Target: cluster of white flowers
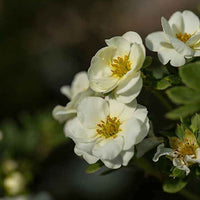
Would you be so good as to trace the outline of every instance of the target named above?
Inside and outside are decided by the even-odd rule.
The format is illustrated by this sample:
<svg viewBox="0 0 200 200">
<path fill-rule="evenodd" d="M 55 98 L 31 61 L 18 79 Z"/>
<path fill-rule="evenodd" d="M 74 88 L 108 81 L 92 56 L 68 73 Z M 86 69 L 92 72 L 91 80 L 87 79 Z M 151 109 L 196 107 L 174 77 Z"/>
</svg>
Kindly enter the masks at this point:
<svg viewBox="0 0 200 200">
<path fill-rule="evenodd" d="M 91 61 L 91 65 L 87 73 L 82 71 L 76 75 L 72 83 L 71 87 L 67 86 L 61 87 L 61 92 L 71 100 L 65 107 L 60 106 L 56 106 L 53 112 L 53 116 L 58 120 L 62 122 L 66 122 L 65 129 L 65 135 L 70 138 L 75 142 L 75 146 L 74 150 L 77 155 L 81 156 L 90 164 L 96 163 L 99 159 L 109 168 L 118 168 L 122 166 L 126 166 L 134 154 L 135 145 L 141 142 L 147 135 L 149 131 L 149 120 L 147 116 L 147 109 L 143 106 L 137 104 L 136 98 L 139 94 L 142 88 L 141 68 L 145 59 L 145 49 L 143 45 L 141 37 L 136 32 L 128 32 L 122 36 L 114 37 L 106 41 L 107 46 L 98 51 Z"/>
<path fill-rule="evenodd" d="M 105 41 L 107 46 L 99 50 L 92 59 L 88 72 L 81 72 L 76 75 L 72 83 L 71 87 L 67 86 L 61 87 L 61 92 L 71 100 L 65 107 L 57 105 L 53 111 L 53 117 L 61 122 L 66 122 L 65 129 L 65 135 L 73 140 L 75 144 L 74 150 L 76 154 L 83 157 L 87 162 L 91 164 L 101 160 L 108 168 L 118 168 L 122 166 L 126 166 L 134 154 L 135 147 L 137 144 L 138 157 L 142 156 L 149 149 L 163 141 L 163 138 L 157 138 L 153 135 L 152 137 L 144 139 L 147 135 L 150 127 L 147 115 L 147 109 L 137 103 L 136 99 L 142 88 L 143 83 L 140 69 L 142 68 L 146 55 L 145 49 L 141 37 L 135 32 L 130 31 L 121 36 L 114 37 Z M 158 52 L 158 56 L 161 62 L 165 65 L 170 61 L 171 65 L 178 66 L 184 65 L 187 59 L 196 56 L 200 56 L 200 30 L 199 32 L 200 23 L 199 18 L 190 11 L 184 11 L 183 13 L 179 12 L 174 13 L 168 22 L 165 18 L 161 18 L 163 32 L 156 32 L 147 36 L 146 41 L 146 45 L 150 50 Z"/>
</svg>

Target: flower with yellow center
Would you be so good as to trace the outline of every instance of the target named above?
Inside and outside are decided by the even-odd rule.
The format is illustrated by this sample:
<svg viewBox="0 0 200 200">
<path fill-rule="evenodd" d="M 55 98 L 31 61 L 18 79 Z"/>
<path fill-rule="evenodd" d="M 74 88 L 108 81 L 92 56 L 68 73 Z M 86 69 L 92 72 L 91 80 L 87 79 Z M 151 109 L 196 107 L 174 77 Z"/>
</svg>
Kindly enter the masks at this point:
<svg viewBox="0 0 200 200">
<path fill-rule="evenodd" d="M 137 104 L 134 100 L 131 104 L 126 104 L 120 103 L 115 100 L 109 100 L 98 97 L 87 97 L 80 102 L 78 106 L 77 113 L 77 117 L 67 122 L 65 128 L 65 132 L 66 136 L 72 138 L 75 143 L 75 148 L 74 150 L 77 155 L 81 156 L 90 164 L 94 163 L 100 160 L 109 168 L 118 168 L 122 166 L 126 166 L 134 154 L 134 149 L 135 145 L 141 142 L 147 134 L 149 130 L 149 121 L 147 116 L 147 112 L 146 108 Z"/>
<path fill-rule="evenodd" d="M 194 163 L 200 163 L 200 148 L 197 142 L 195 135 L 188 129 L 186 129 L 185 132 L 183 140 L 180 139 L 176 137 L 170 137 L 169 139 L 170 147 L 172 148 L 165 148 L 163 143 L 162 145 L 158 146 L 157 151 L 153 159 L 154 161 L 158 161 L 159 157 L 165 155 L 166 155 L 172 158 L 174 166 L 181 170 L 185 170 L 186 171 L 186 175 L 188 175 L 190 171 L 189 166 Z"/>
<path fill-rule="evenodd" d="M 92 59 L 90 67 L 88 71 L 89 82 L 91 89 L 97 92 L 107 93 L 111 93 L 114 98 L 123 103 L 129 103 L 137 97 L 142 87 L 142 79 L 140 73 L 140 68 L 142 67 L 145 57 L 145 50 L 142 41 L 140 37 L 137 33 L 133 32 L 128 32 L 121 36 L 114 37 L 106 41 L 107 47 L 100 49 Z"/>
<path fill-rule="evenodd" d="M 176 12 L 172 15 L 168 21 L 164 18 L 163 16 L 161 20 L 163 31 L 155 32 L 148 35 L 146 39 L 146 46 L 151 50 L 158 53 L 158 57 L 161 62 L 165 65 L 170 61 L 170 65 L 178 67 L 184 65 L 186 61 L 186 58 L 191 58 L 195 56 L 200 56 L 200 19 L 192 12 L 187 10 L 182 12 Z"/>
</svg>

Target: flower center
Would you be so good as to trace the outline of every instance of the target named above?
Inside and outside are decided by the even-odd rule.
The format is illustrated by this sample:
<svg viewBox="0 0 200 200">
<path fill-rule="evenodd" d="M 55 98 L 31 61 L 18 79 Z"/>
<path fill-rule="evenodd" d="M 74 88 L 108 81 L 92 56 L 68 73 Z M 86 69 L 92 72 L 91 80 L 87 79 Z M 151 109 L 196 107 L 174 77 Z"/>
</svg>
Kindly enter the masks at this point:
<svg viewBox="0 0 200 200">
<path fill-rule="evenodd" d="M 113 74 L 111 75 L 115 76 L 120 77 L 120 78 L 124 76 L 127 72 L 131 70 L 131 61 L 130 63 L 129 58 L 126 54 L 122 59 L 122 57 L 118 57 L 115 59 L 113 59 L 113 61 L 111 65 L 112 70 L 111 70 Z"/>
<path fill-rule="evenodd" d="M 111 137 L 115 138 L 117 137 L 117 133 L 121 131 L 120 127 L 121 123 L 119 119 L 116 118 L 118 117 L 113 117 L 107 116 L 106 121 L 103 121 L 102 119 L 101 123 L 97 124 L 97 128 L 96 130 L 99 135 L 104 137 L 107 138 Z"/>
<path fill-rule="evenodd" d="M 190 144 L 189 142 L 185 141 L 186 142 L 182 143 L 183 144 L 179 146 L 177 150 L 179 155 L 182 156 L 188 155 L 194 158 L 196 157 L 196 149 L 197 149 L 195 144 Z"/>
<path fill-rule="evenodd" d="M 191 38 L 192 34 L 183 33 L 185 34 L 180 33 L 178 34 L 176 34 L 177 39 L 178 39 L 185 43 Z"/>
</svg>

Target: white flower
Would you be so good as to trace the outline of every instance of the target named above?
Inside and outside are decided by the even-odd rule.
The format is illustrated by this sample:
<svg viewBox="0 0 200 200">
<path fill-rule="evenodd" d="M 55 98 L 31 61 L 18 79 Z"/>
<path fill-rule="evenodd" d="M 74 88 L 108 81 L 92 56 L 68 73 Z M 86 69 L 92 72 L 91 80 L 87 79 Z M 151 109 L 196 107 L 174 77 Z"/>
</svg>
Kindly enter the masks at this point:
<svg viewBox="0 0 200 200">
<path fill-rule="evenodd" d="M 147 116 L 147 112 L 146 108 L 140 105 L 137 105 L 136 101 L 126 105 L 127 104 L 120 103 L 115 100 L 106 100 L 102 98 L 98 97 L 88 97 L 83 99 L 78 106 L 77 113 L 77 117 L 67 122 L 65 128 L 65 132 L 66 136 L 72 138 L 76 145 L 74 150 L 77 155 L 82 157 L 90 164 L 95 163 L 100 160 L 109 168 L 115 169 L 121 167 L 121 165 L 126 166 L 134 154 L 134 146 L 143 140 L 143 139 L 147 134 L 149 130 L 149 121 Z"/>
<path fill-rule="evenodd" d="M 155 32 L 148 35 L 146 39 L 146 46 L 151 50 L 158 53 L 158 57 L 162 64 L 166 64 L 170 61 L 171 66 L 181 66 L 185 64 L 185 58 L 191 58 L 195 56 L 200 56 L 200 21 L 198 17 L 192 12 L 187 10 L 182 12 L 175 12 L 170 18 L 168 22 L 163 16 L 161 20 L 163 31 Z"/>
<path fill-rule="evenodd" d="M 4 186 L 8 194 L 12 195 L 16 195 L 21 193 L 24 192 L 25 186 L 26 184 L 24 176 L 19 172 L 14 172 L 10 174 L 10 175 L 5 178 L 4 182 Z"/>
<path fill-rule="evenodd" d="M 125 103 L 129 103 L 138 96 L 142 87 L 142 79 L 139 71 L 143 64 L 145 57 L 145 50 L 140 37 L 137 33 L 133 32 L 128 32 L 121 36 L 114 37 L 106 41 L 108 46 L 103 48 L 98 51 L 91 61 L 91 65 L 88 71 L 89 82 L 92 89 L 97 92 L 107 93 L 112 91 L 115 98 L 119 101 Z"/>
<path fill-rule="evenodd" d="M 78 94 L 81 92 L 86 91 L 89 87 L 89 82 L 87 72 L 83 71 L 78 73 L 77 73 L 74 78 L 72 82 L 71 88 L 70 86 L 65 86 L 61 87 L 61 93 L 68 97 L 71 100 Z"/>
<path fill-rule="evenodd" d="M 165 149 L 164 144 L 160 144 L 157 148 L 157 151 L 153 159 L 154 162 L 157 162 L 161 156 L 165 155 L 172 158 L 173 164 L 176 167 L 181 170 L 185 170 L 187 176 L 190 172 L 189 166 L 195 163 L 199 163 L 200 165 L 200 148 L 197 142 L 196 138 L 192 132 L 191 133 L 188 129 L 185 131 L 185 135 L 183 140 L 178 139 L 180 138 L 175 137 L 171 137 L 170 140 L 170 144 L 171 148 L 166 148 Z"/>
<path fill-rule="evenodd" d="M 89 87 L 89 82 L 87 74 L 87 72 L 80 72 L 76 74 L 72 82 L 72 86 L 65 86 L 61 87 L 61 93 L 68 97 L 71 101 L 65 106 L 61 106 L 59 105 L 54 108 L 53 113 L 53 117 L 60 122 L 64 122 L 76 116 L 77 108 L 79 102 L 84 98 L 88 96 L 93 96 L 97 95 Z"/>
</svg>

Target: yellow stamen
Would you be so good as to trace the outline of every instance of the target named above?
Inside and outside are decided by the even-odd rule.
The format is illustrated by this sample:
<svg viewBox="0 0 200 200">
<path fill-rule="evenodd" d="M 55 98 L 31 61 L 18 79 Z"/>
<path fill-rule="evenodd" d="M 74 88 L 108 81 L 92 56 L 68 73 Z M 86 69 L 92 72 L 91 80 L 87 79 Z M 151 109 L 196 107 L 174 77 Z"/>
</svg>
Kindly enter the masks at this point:
<svg viewBox="0 0 200 200">
<path fill-rule="evenodd" d="M 116 118 L 118 117 L 113 117 L 107 116 L 106 121 L 101 121 L 101 123 L 97 124 L 97 128 L 96 130 L 99 135 L 104 137 L 107 138 L 111 137 L 116 138 L 117 136 L 117 132 L 118 134 L 121 130 L 120 127 L 121 123 L 119 119 Z"/>
<path fill-rule="evenodd" d="M 131 70 L 131 61 L 130 63 L 129 58 L 126 54 L 124 57 L 125 58 L 119 57 L 118 56 L 115 60 L 114 58 L 113 61 L 111 65 L 112 70 L 111 70 L 113 74 L 111 75 L 115 76 L 120 77 L 120 78 L 124 76 L 127 72 Z"/>
<path fill-rule="evenodd" d="M 178 39 L 185 43 L 191 38 L 192 34 L 183 33 L 185 34 L 180 33 L 178 34 L 176 34 L 177 39 Z"/>
<path fill-rule="evenodd" d="M 184 160 L 184 158 L 187 154 L 188 155 L 193 158 L 196 158 L 196 151 L 199 146 L 197 142 L 196 138 L 192 132 L 190 130 L 186 129 L 184 139 L 182 140 L 176 137 L 171 137 L 170 140 L 170 144 L 171 148 L 175 150 L 179 158 L 180 158 Z"/>
</svg>

